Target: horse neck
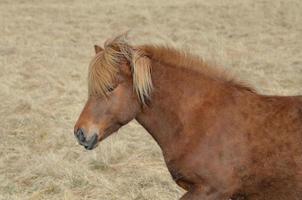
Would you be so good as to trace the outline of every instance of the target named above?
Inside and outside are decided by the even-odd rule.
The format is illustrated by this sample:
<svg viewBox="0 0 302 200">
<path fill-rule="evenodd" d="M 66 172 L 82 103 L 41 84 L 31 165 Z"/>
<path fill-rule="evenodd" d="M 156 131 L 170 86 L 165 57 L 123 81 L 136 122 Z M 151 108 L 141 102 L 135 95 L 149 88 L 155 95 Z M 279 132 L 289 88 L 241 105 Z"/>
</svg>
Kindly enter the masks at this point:
<svg viewBox="0 0 302 200">
<path fill-rule="evenodd" d="M 181 139 L 184 121 L 183 113 L 191 111 L 186 110 L 194 103 L 193 101 L 201 103 L 203 98 L 213 87 L 213 81 L 205 76 L 187 68 L 174 67 L 156 62 L 152 64 L 152 78 L 154 90 L 151 96 L 150 105 L 145 107 L 142 112 L 137 115 L 136 119 L 151 135 L 156 141 L 164 152 L 167 151 L 171 151 L 171 146 L 176 139 Z"/>
</svg>

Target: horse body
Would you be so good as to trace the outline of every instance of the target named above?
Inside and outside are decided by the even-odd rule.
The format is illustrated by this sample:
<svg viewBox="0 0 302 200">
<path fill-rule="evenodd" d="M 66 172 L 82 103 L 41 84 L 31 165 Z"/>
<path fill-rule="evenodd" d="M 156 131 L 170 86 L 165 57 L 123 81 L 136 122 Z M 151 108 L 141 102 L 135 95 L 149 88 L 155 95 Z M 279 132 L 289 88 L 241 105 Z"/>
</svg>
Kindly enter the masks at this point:
<svg viewBox="0 0 302 200">
<path fill-rule="evenodd" d="M 302 199 L 302 101 L 297 97 L 266 96 L 258 94 L 248 87 L 221 76 L 216 76 L 217 72 L 208 70 L 206 66 L 201 70 L 192 70 L 191 65 L 204 65 L 200 60 L 190 59 L 174 50 L 150 46 L 144 46 L 127 49 L 129 45 L 112 42 L 112 49 L 127 58 L 118 63 L 121 72 L 114 72 L 118 78 L 113 80 L 111 85 L 115 85 L 115 89 L 108 94 L 107 100 L 97 97 L 90 97 L 75 127 L 75 134 L 81 144 L 90 149 L 94 148 L 96 143 L 103 139 L 134 118 L 148 131 L 161 147 L 167 166 L 173 178 L 180 187 L 184 188 L 187 192 L 181 199 L 221 200 L 242 198 L 254 200 Z M 133 58 L 137 59 L 141 66 L 135 69 Z M 137 95 L 133 90 L 135 81 L 142 85 L 136 89 Z M 139 98 L 148 97 L 149 88 L 153 88 L 150 97 L 143 101 Z M 138 73 L 145 73 L 147 83 Z M 150 74 L 152 78 L 152 85 L 147 86 L 150 82 Z M 148 66 L 153 69 L 148 72 Z"/>
<path fill-rule="evenodd" d="M 277 200 L 283 195 L 283 199 L 295 194 L 298 200 L 297 191 L 302 198 L 302 191 L 299 185 L 301 181 L 296 179 L 302 166 L 295 166 L 301 158 L 302 142 L 302 104 L 295 97 L 278 97 L 262 96 L 244 88 L 238 88 L 231 84 L 227 84 L 218 80 L 207 78 L 186 69 L 172 67 L 154 62 L 152 70 L 154 75 L 153 81 L 155 90 L 152 96 L 152 103 L 135 118 L 153 137 L 158 143 L 163 151 L 166 163 L 173 178 L 180 186 L 189 191 L 200 190 L 216 191 L 221 194 L 221 199 L 226 199 L 237 193 L 242 194 L 250 198 L 260 199 L 262 194 L 264 199 L 272 199 L 272 193 Z M 281 188 L 291 186 L 284 195 Z M 263 185 L 269 191 L 264 191 Z"/>
</svg>

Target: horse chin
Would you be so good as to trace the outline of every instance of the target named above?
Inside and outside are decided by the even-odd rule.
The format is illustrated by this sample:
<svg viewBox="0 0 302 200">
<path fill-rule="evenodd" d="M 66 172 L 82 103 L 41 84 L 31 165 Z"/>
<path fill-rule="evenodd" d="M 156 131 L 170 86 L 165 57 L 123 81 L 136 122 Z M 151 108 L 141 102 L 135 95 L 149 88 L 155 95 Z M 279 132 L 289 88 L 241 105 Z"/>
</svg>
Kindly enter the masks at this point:
<svg viewBox="0 0 302 200">
<path fill-rule="evenodd" d="M 94 134 L 91 138 L 84 146 L 86 150 L 92 150 L 96 148 L 99 144 L 102 141 L 114 133 L 116 133 L 121 126 L 117 126 L 115 127 L 109 131 L 110 130 L 105 131 L 102 135 L 98 134 Z M 114 132 L 111 132 L 112 131 Z"/>
<path fill-rule="evenodd" d="M 115 132 L 104 132 L 106 133 L 101 136 L 99 136 L 99 139 L 96 145 L 97 146 L 100 142 L 104 140 L 108 137 L 118 131 L 113 131 Z"/>
<path fill-rule="evenodd" d="M 95 148 L 99 142 L 99 138 L 98 134 L 94 134 L 88 141 L 82 143 L 82 144 L 85 148 L 87 150 L 91 150 Z"/>
<path fill-rule="evenodd" d="M 99 142 L 96 143 L 96 144 L 90 147 L 86 146 L 83 147 L 87 150 L 92 150 L 96 148 L 99 144 Z"/>
</svg>

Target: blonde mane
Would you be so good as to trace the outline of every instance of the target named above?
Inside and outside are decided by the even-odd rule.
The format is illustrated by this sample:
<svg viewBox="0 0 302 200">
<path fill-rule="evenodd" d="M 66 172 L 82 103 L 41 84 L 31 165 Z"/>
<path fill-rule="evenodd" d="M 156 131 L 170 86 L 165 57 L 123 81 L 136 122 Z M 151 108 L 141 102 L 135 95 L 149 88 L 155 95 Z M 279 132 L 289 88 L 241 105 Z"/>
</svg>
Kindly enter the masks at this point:
<svg viewBox="0 0 302 200">
<path fill-rule="evenodd" d="M 168 46 L 144 45 L 140 47 L 147 55 L 149 55 L 152 61 L 159 61 L 160 63 L 180 68 L 186 68 L 192 70 L 205 76 L 212 79 L 218 80 L 241 89 L 246 90 L 252 92 L 256 91 L 246 83 L 242 81 L 234 76 L 230 72 L 223 68 L 206 62 L 199 56 L 189 53 L 185 51 L 176 49 Z"/>
<path fill-rule="evenodd" d="M 151 93 L 153 86 L 151 76 L 151 67 L 150 60 L 141 49 L 132 47 L 128 44 L 123 36 L 121 36 L 111 40 L 107 41 L 104 46 L 104 50 L 96 54 L 96 55 L 92 60 L 89 67 L 88 80 L 88 89 L 89 95 L 100 96 L 107 96 L 108 91 L 112 88 L 119 68 L 121 64 L 127 61 L 130 63 L 131 70 L 133 79 L 133 87 L 142 103 L 145 105 L 146 99 L 150 98 Z"/>
<path fill-rule="evenodd" d="M 182 51 L 177 50 L 173 48 L 163 46 L 145 45 L 134 47 L 127 43 L 124 36 L 120 36 L 112 40 L 107 41 L 104 46 L 104 50 L 96 54 L 96 55 L 92 60 L 89 67 L 88 86 L 89 95 L 105 96 L 113 85 L 121 64 L 126 62 L 130 63 L 133 81 L 133 87 L 142 103 L 145 104 L 146 100 L 150 98 L 153 87 L 151 76 L 151 61 L 158 61 L 164 64 L 168 64 L 175 67 L 188 68 L 211 78 L 225 82 L 239 88 L 253 92 L 255 91 L 245 84 L 235 79 L 224 71 L 212 66 L 210 66 L 197 56 L 192 55 Z"/>
</svg>

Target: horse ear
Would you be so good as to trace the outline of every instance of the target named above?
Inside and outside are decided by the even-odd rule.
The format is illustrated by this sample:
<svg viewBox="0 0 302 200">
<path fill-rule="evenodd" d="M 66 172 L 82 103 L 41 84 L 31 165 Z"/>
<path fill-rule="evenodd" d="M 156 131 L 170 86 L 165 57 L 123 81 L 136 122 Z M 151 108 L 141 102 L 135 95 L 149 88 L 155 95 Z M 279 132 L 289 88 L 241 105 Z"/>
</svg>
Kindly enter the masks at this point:
<svg viewBox="0 0 302 200">
<path fill-rule="evenodd" d="M 96 54 L 104 50 L 103 49 L 103 48 L 97 45 L 94 45 L 95 52 Z"/>
</svg>

